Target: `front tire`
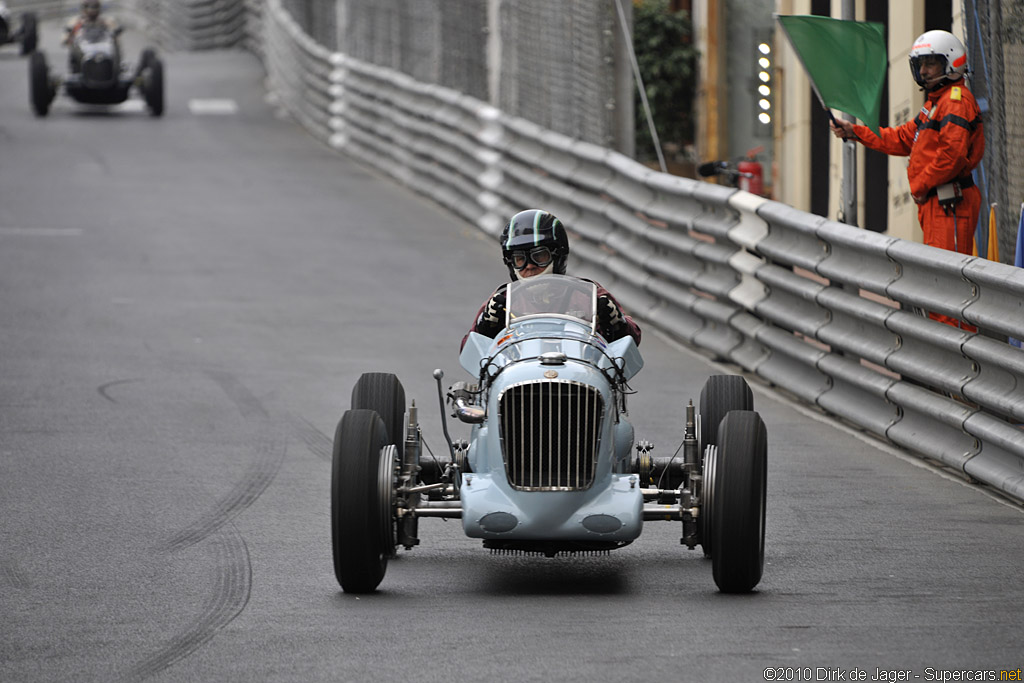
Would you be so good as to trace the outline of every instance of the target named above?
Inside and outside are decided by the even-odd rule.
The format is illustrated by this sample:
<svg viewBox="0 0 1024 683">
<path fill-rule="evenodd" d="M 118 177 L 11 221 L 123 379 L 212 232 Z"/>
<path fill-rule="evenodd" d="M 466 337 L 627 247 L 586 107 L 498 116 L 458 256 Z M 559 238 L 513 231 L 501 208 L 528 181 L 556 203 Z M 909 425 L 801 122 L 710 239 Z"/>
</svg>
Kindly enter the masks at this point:
<svg viewBox="0 0 1024 683">
<path fill-rule="evenodd" d="M 38 117 L 45 117 L 48 113 L 54 94 L 53 88 L 50 82 L 48 66 L 44 53 L 39 51 L 31 52 L 29 63 L 30 99 L 34 113 Z"/>
<path fill-rule="evenodd" d="M 385 427 L 379 415 L 371 410 L 349 410 L 344 413 L 336 431 L 333 454 L 331 499 L 333 560 L 336 578 L 343 591 L 350 593 L 372 593 L 384 578 L 388 560 L 395 551 L 394 486 L 395 453 L 393 448 L 386 448 Z"/>
<path fill-rule="evenodd" d="M 707 483 L 713 487 L 711 518 L 711 555 L 714 580 L 719 589 L 726 593 L 749 593 L 759 582 L 763 572 L 766 498 L 767 442 L 766 428 L 758 413 L 751 411 L 731 411 L 722 419 L 718 434 L 719 443 L 714 452 L 713 481 Z"/>
<path fill-rule="evenodd" d="M 143 92 L 144 98 L 151 115 L 156 118 L 164 113 L 164 99 L 165 91 L 163 62 L 153 55 L 149 60 L 143 72 Z"/>
</svg>

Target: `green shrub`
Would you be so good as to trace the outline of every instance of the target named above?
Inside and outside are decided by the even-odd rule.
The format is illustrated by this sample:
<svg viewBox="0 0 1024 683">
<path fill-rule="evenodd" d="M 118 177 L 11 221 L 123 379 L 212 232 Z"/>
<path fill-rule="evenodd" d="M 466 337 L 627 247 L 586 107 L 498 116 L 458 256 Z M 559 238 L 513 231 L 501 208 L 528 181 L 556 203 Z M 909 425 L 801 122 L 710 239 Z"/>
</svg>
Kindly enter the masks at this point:
<svg viewBox="0 0 1024 683">
<path fill-rule="evenodd" d="M 670 147 L 681 149 L 692 143 L 694 132 L 694 103 L 696 92 L 697 51 L 692 43 L 692 22 L 686 11 L 672 12 L 669 7 L 669 0 L 634 0 L 633 13 L 633 41 L 641 76 L 643 80 L 655 127 L 663 148 Z M 635 101 L 636 153 L 638 159 L 648 160 L 657 157 L 649 130 L 641 99 L 638 92 Z"/>
</svg>

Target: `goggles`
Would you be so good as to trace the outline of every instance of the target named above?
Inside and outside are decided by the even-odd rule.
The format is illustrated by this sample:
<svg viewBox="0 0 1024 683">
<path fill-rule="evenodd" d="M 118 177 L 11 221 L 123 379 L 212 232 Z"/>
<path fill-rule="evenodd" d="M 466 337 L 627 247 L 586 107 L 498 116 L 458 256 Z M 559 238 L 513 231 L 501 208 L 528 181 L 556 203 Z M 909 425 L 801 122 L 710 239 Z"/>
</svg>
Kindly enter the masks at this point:
<svg viewBox="0 0 1024 683">
<path fill-rule="evenodd" d="M 540 268 L 545 268 L 552 263 L 554 257 L 552 251 L 547 247 L 539 246 L 527 251 L 513 251 L 510 255 L 510 263 L 516 271 L 521 271 L 530 263 Z"/>
</svg>

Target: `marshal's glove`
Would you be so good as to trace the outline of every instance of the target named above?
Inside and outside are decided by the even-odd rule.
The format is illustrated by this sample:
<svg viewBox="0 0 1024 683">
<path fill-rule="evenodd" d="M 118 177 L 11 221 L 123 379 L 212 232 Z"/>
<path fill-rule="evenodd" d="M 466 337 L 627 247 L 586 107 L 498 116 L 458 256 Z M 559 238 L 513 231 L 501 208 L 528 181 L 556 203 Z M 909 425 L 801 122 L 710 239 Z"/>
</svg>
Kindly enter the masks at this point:
<svg viewBox="0 0 1024 683">
<path fill-rule="evenodd" d="M 499 288 L 492 296 L 484 307 L 479 316 L 474 327 L 476 332 L 493 338 L 505 327 L 506 313 L 506 297 L 505 288 Z"/>
</svg>

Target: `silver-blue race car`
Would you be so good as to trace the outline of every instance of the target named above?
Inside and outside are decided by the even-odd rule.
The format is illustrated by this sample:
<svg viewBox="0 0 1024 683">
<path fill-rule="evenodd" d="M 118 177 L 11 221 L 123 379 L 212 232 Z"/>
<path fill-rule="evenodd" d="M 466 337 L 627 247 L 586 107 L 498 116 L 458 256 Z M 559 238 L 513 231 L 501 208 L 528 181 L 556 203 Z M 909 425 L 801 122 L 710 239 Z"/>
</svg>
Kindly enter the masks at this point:
<svg viewBox="0 0 1024 683">
<path fill-rule="evenodd" d="M 681 524 L 681 542 L 692 550 L 699 545 L 711 560 L 714 580 L 723 593 L 749 592 L 761 581 L 764 553 L 767 441 L 765 424 L 753 408 L 752 392 L 742 376 L 712 375 L 701 390 L 698 409 L 689 401 L 682 444 L 672 457 L 654 457 L 651 443 L 636 442 L 626 407 L 630 379 L 640 371 L 644 361 L 630 336 L 609 343 L 598 333 L 596 284 L 560 274 L 511 281 L 507 293 L 505 329 L 493 339 L 471 331 L 459 360 L 474 379 L 443 388 L 441 370 L 434 371 L 449 454 L 439 457 L 424 453 L 415 403 L 406 408 L 404 388 L 392 373 L 363 373 L 353 390 L 351 408 L 344 413 L 335 433 L 332 470 L 332 539 L 335 574 L 344 592 L 374 592 L 384 578 L 388 559 L 419 544 L 418 519 L 426 517 L 460 518 L 465 534 L 495 552 L 533 553 L 551 558 L 561 553 L 606 552 L 628 545 L 640 536 L 645 522 L 669 520 Z M 444 416 L 447 412 L 471 428 L 468 440 L 452 439 Z"/>
</svg>

